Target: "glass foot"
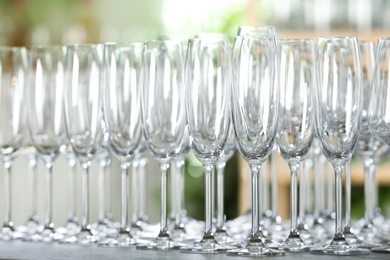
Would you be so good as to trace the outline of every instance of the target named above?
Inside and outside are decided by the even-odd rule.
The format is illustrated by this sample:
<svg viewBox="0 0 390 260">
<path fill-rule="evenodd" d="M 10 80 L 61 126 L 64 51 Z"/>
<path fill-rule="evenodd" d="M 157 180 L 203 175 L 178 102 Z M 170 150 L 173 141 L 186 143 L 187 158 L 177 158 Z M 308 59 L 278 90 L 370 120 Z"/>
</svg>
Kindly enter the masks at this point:
<svg viewBox="0 0 390 260">
<path fill-rule="evenodd" d="M 72 236 L 67 237 L 61 240 L 60 242 L 65 243 L 76 244 L 80 244 L 84 245 L 97 243 L 99 239 L 98 236 L 92 234 L 92 233 L 89 227 L 85 228 L 82 228 L 79 233 L 76 234 Z"/>
<path fill-rule="evenodd" d="M 214 254 L 225 253 L 228 248 L 218 243 L 214 237 L 212 236 L 206 236 L 208 237 L 203 237 L 203 239 L 198 243 L 194 246 L 190 247 L 184 247 L 180 249 L 180 252 L 185 253 L 206 254 Z"/>
<path fill-rule="evenodd" d="M 272 249 L 264 245 L 264 244 L 261 240 L 257 242 L 252 241 L 248 243 L 244 248 L 235 249 L 226 251 L 226 255 L 231 256 L 251 256 L 255 257 L 268 256 L 283 256 L 285 255 L 285 251 L 277 249 Z"/>
<path fill-rule="evenodd" d="M 121 229 L 114 238 L 107 238 L 99 241 L 98 244 L 101 245 L 111 246 L 120 247 L 127 247 L 134 246 L 138 244 L 138 241 L 133 237 L 128 229 Z"/>
<path fill-rule="evenodd" d="M 371 224 L 365 224 L 358 235 L 359 242 L 358 240 L 357 246 L 361 248 L 365 248 L 370 249 L 376 247 L 380 247 L 384 246 L 383 244 L 383 240 L 379 237 L 378 236 L 378 231 L 376 227 Z"/>
<path fill-rule="evenodd" d="M 371 251 L 377 253 L 385 253 L 390 254 L 390 246 L 384 246 L 380 247 L 377 247 L 371 248 Z"/>
<path fill-rule="evenodd" d="M 23 233 L 19 232 L 14 229 L 13 224 L 12 222 L 8 223 L 4 223 L 4 224 L 0 233 L 0 239 L 3 240 L 8 240 L 19 239 L 23 237 Z"/>
<path fill-rule="evenodd" d="M 303 240 L 298 232 L 290 232 L 289 236 L 288 237 L 279 248 L 287 252 L 295 253 L 304 252 L 308 252 L 310 249 L 308 245 Z"/>
<path fill-rule="evenodd" d="M 370 254 L 370 250 L 361 248 L 359 248 L 349 245 L 347 241 L 344 237 L 345 236 L 336 236 L 330 243 L 330 244 L 324 247 L 312 248 L 309 252 L 313 254 L 324 255 L 340 255 L 344 256 L 355 255 L 366 255 Z"/>
<path fill-rule="evenodd" d="M 146 250 L 163 250 L 161 251 L 170 250 L 179 250 L 183 245 L 177 242 L 172 241 L 168 234 L 164 234 L 166 235 L 160 235 L 155 239 L 149 243 L 148 244 L 138 245 L 136 247 L 137 249 Z"/>
</svg>

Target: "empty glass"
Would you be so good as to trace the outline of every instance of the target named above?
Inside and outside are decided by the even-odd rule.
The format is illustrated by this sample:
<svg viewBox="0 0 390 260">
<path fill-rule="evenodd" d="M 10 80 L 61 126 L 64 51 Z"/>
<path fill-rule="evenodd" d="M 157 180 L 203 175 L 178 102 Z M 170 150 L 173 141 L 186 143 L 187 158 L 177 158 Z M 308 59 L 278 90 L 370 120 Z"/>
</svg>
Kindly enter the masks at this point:
<svg viewBox="0 0 390 260">
<path fill-rule="evenodd" d="M 121 226 L 115 238 L 106 240 L 108 245 L 127 246 L 137 244 L 130 232 L 130 226 L 128 223 L 129 176 L 128 171 L 130 164 L 137 154 L 140 147 L 140 143 L 142 139 L 142 129 L 140 95 L 142 79 L 140 75 L 143 46 L 141 43 L 105 44 L 104 57 L 105 85 L 104 88 L 104 117 L 108 135 L 108 149 L 118 158 L 122 172 L 121 177 Z"/>
<path fill-rule="evenodd" d="M 92 233 L 91 226 L 89 222 L 89 169 L 92 160 L 102 145 L 103 137 L 101 93 L 102 89 L 101 83 L 102 65 L 102 45 L 90 44 L 77 44 L 67 46 L 67 50 L 65 62 L 66 75 L 65 82 L 65 96 L 64 100 L 65 108 L 65 117 L 67 138 L 81 166 L 81 189 L 82 211 L 81 228 L 79 232 L 73 236 L 66 238 L 64 242 L 71 243 L 88 244 L 98 242 L 98 237 Z"/>
<path fill-rule="evenodd" d="M 27 82 L 27 50 L 22 47 L 0 47 L 0 120 L 2 123 L 0 130 L 0 154 L 4 167 L 4 212 L 3 224 L 1 232 L 1 240 L 8 240 L 16 238 L 20 238 L 22 234 L 14 230 L 13 222 L 11 217 L 12 209 L 12 165 L 13 159 L 18 151 L 22 148 L 23 143 L 23 132 L 24 106 L 25 85 Z"/>
<path fill-rule="evenodd" d="M 46 168 L 45 179 L 45 209 L 44 228 L 41 232 L 31 236 L 31 240 L 36 240 L 48 242 L 57 239 L 55 235 L 54 225 L 52 221 L 53 187 L 53 167 L 54 161 L 65 147 L 66 141 L 64 118 L 63 100 L 64 96 L 64 88 L 65 68 L 64 64 L 65 48 L 61 46 L 40 46 L 31 48 L 30 53 L 29 80 L 29 84 L 26 89 L 27 119 L 29 131 L 32 143 L 43 160 Z"/>
<path fill-rule="evenodd" d="M 277 140 L 280 154 L 289 165 L 291 177 L 290 192 L 290 217 L 291 221 L 290 234 L 281 247 L 286 251 L 297 252 L 308 251 L 308 247 L 301 237 L 298 228 L 298 195 L 297 190 L 298 186 L 297 181 L 300 164 L 310 150 L 314 132 L 314 124 L 313 97 L 315 77 L 314 74 L 314 45 L 312 40 L 302 39 L 296 40 L 289 39 L 278 41 L 278 58 L 280 65 L 280 116 L 278 121 Z M 300 173 L 300 179 L 305 177 Z M 304 188 L 301 185 L 300 189 Z"/>
<path fill-rule="evenodd" d="M 356 37 L 319 37 L 317 44 L 317 59 L 316 112 L 316 130 L 320 143 L 321 148 L 328 161 L 333 165 L 335 177 L 335 196 L 336 200 L 335 211 L 336 215 L 335 224 L 335 233 L 331 242 L 324 247 L 313 248 L 310 252 L 314 254 L 347 255 L 369 254 L 368 250 L 356 248 L 348 244 L 343 234 L 342 211 L 342 173 L 346 163 L 350 161 L 352 155 L 360 133 L 363 103 L 362 74 L 358 41 Z"/>
<path fill-rule="evenodd" d="M 370 131 L 375 138 L 388 145 L 390 145 L 390 95 L 390 82 L 389 78 L 390 66 L 390 38 L 380 38 L 377 47 L 375 69 L 374 69 L 372 90 L 371 94 L 370 103 L 368 114 L 368 126 Z M 375 247 L 371 249 L 373 252 L 390 253 L 390 246 L 388 245 L 381 247 Z"/>
<path fill-rule="evenodd" d="M 228 43 L 225 37 L 217 36 L 212 36 L 208 37 L 200 37 L 189 40 L 185 68 L 186 82 L 186 101 L 187 117 L 191 148 L 197 158 L 204 165 L 205 187 L 205 228 L 202 240 L 192 247 L 182 248 L 180 252 L 193 253 L 220 253 L 224 252 L 226 248 L 219 244 L 215 238 L 212 229 L 212 216 L 213 212 L 212 203 L 212 176 L 215 164 L 222 156 L 224 147 L 226 143 L 229 130 L 230 116 L 230 84 L 231 80 L 230 55 L 230 51 Z"/>
<path fill-rule="evenodd" d="M 168 192 L 167 187 L 167 178 L 170 161 L 174 158 L 180 148 L 185 128 L 184 93 L 184 58 L 182 45 L 181 41 L 171 40 L 149 41 L 144 44 L 143 65 L 143 88 L 141 92 L 142 118 L 145 140 L 153 156 L 159 162 L 161 177 L 161 192 L 160 230 L 157 238 L 147 245 L 137 246 L 138 249 L 151 249 L 160 250 L 179 249 L 179 244 L 173 242 L 168 232 L 167 203 Z"/>
<path fill-rule="evenodd" d="M 276 63 L 276 41 L 274 36 L 248 36 L 239 36 L 235 38 L 233 49 L 233 66 L 232 117 L 237 146 L 246 162 L 248 163 L 251 170 L 251 178 L 252 228 L 251 233 L 243 248 L 227 251 L 227 255 L 240 256 L 264 256 L 285 255 L 284 251 L 271 249 L 264 244 L 265 238 L 260 223 L 262 211 L 261 198 L 259 198 L 259 187 L 262 187 L 260 180 L 260 168 L 272 151 L 276 135 L 278 114 L 279 110 L 279 91 L 275 83 Z"/>
</svg>

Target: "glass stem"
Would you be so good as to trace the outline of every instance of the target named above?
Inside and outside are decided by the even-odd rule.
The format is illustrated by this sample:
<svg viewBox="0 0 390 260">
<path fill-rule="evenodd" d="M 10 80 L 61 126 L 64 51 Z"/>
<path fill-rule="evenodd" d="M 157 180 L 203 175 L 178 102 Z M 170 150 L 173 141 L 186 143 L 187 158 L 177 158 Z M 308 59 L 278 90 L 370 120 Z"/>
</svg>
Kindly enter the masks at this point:
<svg viewBox="0 0 390 260">
<path fill-rule="evenodd" d="M 129 183 L 128 164 L 128 162 L 121 163 L 121 227 L 122 231 L 128 230 L 128 206 L 129 188 L 128 190 Z"/>
<path fill-rule="evenodd" d="M 290 176 L 291 180 L 290 189 L 290 211 L 291 227 L 290 232 L 293 233 L 297 233 L 298 220 L 297 215 L 297 187 L 297 176 L 299 168 L 299 163 L 291 163 L 289 164 L 290 170 Z"/>
<path fill-rule="evenodd" d="M 5 201 L 3 226 L 6 227 L 12 228 L 13 224 L 11 220 L 12 204 L 12 162 L 11 158 L 5 158 L 4 161 L 4 166 L 5 170 L 4 177 L 4 189 Z"/>
<path fill-rule="evenodd" d="M 73 221 L 76 219 L 76 197 L 77 199 L 76 192 L 77 183 L 76 174 L 76 159 L 74 155 L 72 154 L 73 155 L 69 155 L 68 162 L 69 165 L 71 169 L 68 176 L 69 180 L 69 196 L 70 204 L 68 216 L 68 222 Z"/>
<path fill-rule="evenodd" d="M 111 220 L 112 218 L 112 182 L 111 163 L 111 158 L 108 157 L 106 163 L 107 164 L 104 170 L 105 180 L 106 180 L 105 185 L 105 203 L 104 214 L 106 219 Z"/>
<path fill-rule="evenodd" d="M 299 216 L 297 222 L 302 223 L 306 222 L 304 221 L 306 205 L 307 194 L 306 179 L 307 170 L 306 172 L 306 166 L 305 162 L 302 162 L 302 170 L 300 171 L 299 184 Z"/>
<path fill-rule="evenodd" d="M 105 185 L 104 178 L 106 165 L 105 164 L 105 158 L 101 158 L 101 160 L 99 164 L 98 177 L 98 185 L 99 189 L 98 194 L 98 222 L 101 224 L 103 224 L 105 216 L 105 195 L 106 197 L 105 190 Z"/>
<path fill-rule="evenodd" d="M 335 222 L 335 237 L 338 238 L 343 237 L 343 233 L 342 212 L 342 176 L 343 166 L 341 165 L 334 165 L 335 175 L 335 213 L 336 217 Z"/>
<path fill-rule="evenodd" d="M 370 162 L 364 162 L 364 194 L 365 198 L 364 202 L 365 208 L 365 222 L 366 224 L 370 224 L 372 223 L 374 212 L 373 214 L 374 208 L 372 201 L 373 192 L 372 187 L 373 189 L 372 179 L 373 181 L 372 175 L 374 175 L 376 170 L 376 165 Z"/>
<path fill-rule="evenodd" d="M 175 225 L 176 227 L 180 227 L 182 223 L 181 219 L 183 207 L 182 208 L 183 202 L 183 192 L 184 190 L 182 177 L 185 177 L 181 174 L 184 170 L 184 159 L 179 158 L 175 163 L 175 168 L 176 168 L 174 173 L 175 175 L 174 180 L 175 178 L 175 186 L 174 186 L 176 190 L 175 195 L 174 201 L 175 207 Z M 170 177 L 173 177 L 173 173 L 172 176 Z"/>
<path fill-rule="evenodd" d="M 252 215 L 252 236 L 254 236 L 261 230 L 259 225 L 260 221 L 259 210 L 260 206 L 259 205 L 259 189 L 260 169 L 261 165 L 252 165 L 250 166 L 251 170 L 251 189 L 252 195 L 251 193 L 252 201 L 251 199 Z"/>
<path fill-rule="evenodd" d="M 28 155 L 29 173 L 29 184 L 30 182 L 29 189 L 29 208 L 30 214 L 29 216 L 30 220 L 36 220 L 37 218 L 37 156 L 35 153 L 33 154 Z"/>
<path fill-rule="evenodd" d="M 161 182 L 161 188 L 160 201 L 161 205 L 160 220 L 160 232 L 158 236 L 159 237 L 169 237 L 168 232 L 167 234 L 168 229 L 167 214 L 167 199 L 168 195 L 167 184 L 168 171 L 169 167 L 169 163 L 165 162 L 160 162 Z"/>
<path fill-rule="evenodd" d="M 205 232 L 204 237 L 213 237 L 212 228 L 213 206 L 213 187 L 212 178 L 214 167 L 212 164 L 208 164 L 204 166 L 205 176 L 205 228 Z"/>
<path fill-rule="evenodd" d="M 327 190 L 326 195 L 327 193 L 326 203 L 327 213 L 330 214 L 334 212 L 335 208 L 334 202 L 335 200 L 334 185 L 335 187 L 334 178 L 334 174 L 335 173 L 331 172 L 331 168 L 329 163 L 326 164 L 327 173 L 326 171 L 327 177 Z"/>
<path fill-rule="evenodd" d="M 314 202 L 315 200 L 314 213 L 315 218 L 317 221 L 320 217 L 320 213 L 324 212 L 323 199 L 323 185 L 324 177 L 323 164 L 321 164 L 321 154 L 317 154 L 315 155 L 314 164 Z"/>
<path fill-rule="evenodd" d="M 217 226 L 217 230 L 224 230 L 225 226 L 224 221 L 224 171 L 226 163 L 224 162 L 220 162 L 222 163 L 217 163 Z"/>
<path fill-rule="evenodd" d="M 44 218 L 44 228 L 47 229 L 51 229 L 53 228 L 52 217 L 52 209 L 53 189 L 53 177 L 52 173 L 53 167 L 53 162 L 52 158 L 46 158 L 45 161 L 46 170 L 45 179 L 45 198 L 44 209 L 45 213 Z"/>
<path fill-rule="evenodd" d="M 372 202 L 371 200 L 372 205 L 373 213 L 372 211 L 373 216 L 372 216 L 374 219 L 375 210 L 377 209 L 378 205 L 378 184 L 376 170 L 376 165 L 374 165 L 375 170 L 372 173 L 370 177 L 371 178 L 372 190 Z"/>
<path fill-rule="evenodd" d="M 82 218 L 81 227 L 82 231 L 85 231 L 90 230 L 89 221 L 89 169 L 90 163 L 89 161 L 87 162 L 83 162 L 81 163 L 82 173 L 81 179 L 82 191 L 81 196 L 82 194 Z"/>
<path fill-rule="evenodd" d="M 276 164 L 276 150 L 273 150 L 270 156 L 270 160 L 271 180 L 271 207 L 273 215 L 274 216 L 278 216 L 278 180 Z"/>
<path fill-rule="evenodd" d="M 177 190 L 176 173 L 177 171 L 176 160 L 174 159 L 171 164 L 170 173 L 170 188 L 171 186 L 170 193 L 171 208 L 170 217 L 172 219 L 176 219 L 176 215 L 177 211 L 176 202 L 177 195 L 176 194 Z"/>
<path fill-rule="evenodd" d="M 351 221 L 350 217 L 351 211 L 351 177 L 350 162 L 347 162 L 345 166 L 345 209 L 345 225 L 346 227 L 350 227 L 351 225 Z"/>
<path fill-rule="evenodd" d="M 145 216 L 146 202 L 146 183 L 145 178 L 146 173 L 145 171 L 147 160 L 146 158 L 142 158 L 140 161 L 140 166 L 138 173 L 138 179 L 139 183 L 138 188 L 139 195 L 138 193 L 139 199 L 139 206 L 138 204 L 139 210 L 138 214 L 139 218 L 140 218 L 144 220 Z"/>
<path fill-rule="evenodd" d="M 269 208 L 269 185 L 268 187 L 269 181 L 269 160 L 267 159 L 262 166 L 261 170 L 262 186 L 260 186 L 261 191 L 262 207 L 260 214 L 264 214 Z"/>
<path fill-rule="evenodd" d="M 140 165 L 139 161 L 135 161 L 132 165 L 132 176 L 131 174 L 132 182 L 132 198 L 131 196 L 133 213 L 132 216 L 132 223 L 136 225 L 137 225 L 138 218 L 139 214 L 139 191 L 138 182 Z"/>
</svg>

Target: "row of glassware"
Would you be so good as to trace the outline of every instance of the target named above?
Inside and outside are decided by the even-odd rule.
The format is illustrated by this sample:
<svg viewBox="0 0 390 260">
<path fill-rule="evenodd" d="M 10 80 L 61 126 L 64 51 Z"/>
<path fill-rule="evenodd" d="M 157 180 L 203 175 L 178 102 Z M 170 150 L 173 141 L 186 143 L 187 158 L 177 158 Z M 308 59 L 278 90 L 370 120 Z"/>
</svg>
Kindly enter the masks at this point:
<svg viewBox="0 0 390 260">
<path fill-rule="evenodd" d="M 45 216 L 43 229 L 28 235 L 24 240 L 60 241 L 64 243 L 97 244 L 115 246 L 137 245 L 138 249 L 168 250 L 177 249 L 185 253 L 225 253 L 232 256 L 285 255 L 285 252 L 309 252 L 316 254 L 350 255 L 369 254 L 368 247 L 380 252 L 389 251 L 387 247 L 377 248 L 377 240 L 354 241 L 346 239 L 342 221 L 342 172 L 357 149 L 371 175 L 375 165 L 388 152 L 390 119 L 387 101 L 389 84 L 388 75 L 390 60 L 390 38 L 380 38 L 375 55 L 374 42 L 359 42 L 357 37 L 320 37 L 315 44 L 311 39 L 277 39 L 275 28 L 241 26 L 231 48 L 225 35 L 201 34 L 186 41 L 167 37 L 143 43 L 80 44 L 65 46 L 33 46 L 29 48 L 0 47 L 1 86 L 0 99 L 2 125 L 0 129 L 1 153 L 6 170 L 5 179 L 6 208 L 3 229 L 3 239 L 10 239 L 14 234 L 10 214 L 10 171 L 13 157 L 23 146 L 23 127 L 27 124 L 29 140 L 45 163 Z M 297 181 L 300 164 L 310 151 L 316 137 L 318 141 L 317 158 L 321 152 L 333 166 L 335 174 L 335 231 L 332 237 L 322 228 L 318 211 L 312 229 L 299 230 Z M 170 236 L 167 214 L 167 180 L 170 163 L 175 160 L 175 168 L 182 169 L 184 160 L 190 149 L 204 166 L 205 186 L 205 218 L 203 236 L 186 236 L 178 205 L 173 231 L 175 239 Z M 231 221 L 227 230 L 236 234 L 232 239 L 227 235 L 220 200 L 215 236 L 212 221 L 213 169 L 222 167 L 238 147 L 251 172 L 251 196 L 250 233 L 246 233 L 240 220 Z M 91 160 L 99 154 L 110 154 L 120 160 L 121 176 L 121 220 L 119 225 L 105 237 L 96 236 L 89 222 L 88 172 Z M 159 162 L 161 181 L 161 212 L 158 236 L 151 239 L 150 231 L 141 229 L 133 236 L 128 220 L 129 166 L 135 162 L 139 162 L 146 150 Z M 81 165 L 83 216 L 80 227 L 58 234 L 52 222 L 52 168 L 55 159 L 66 146 Z M 282 224 L 265 226 L 263 218 L 260 169 L 275 147 L 288 164 L 291 172 L 290 201 L 290 228 L 286 235 Z M 367 234 L 374 238 L 372 205 L 367 214 L 366 223 L 370 228 Z M 217 174 L 218 198 L 223 198 L 223 174 Z M 179 194 L 184 189 L 181 175 L 177 173 L 174 190 Z M 367 190 L 374 185 L 367 179 Z M 319 233 L 309 235 L 314 230 Z"/>
</svg>

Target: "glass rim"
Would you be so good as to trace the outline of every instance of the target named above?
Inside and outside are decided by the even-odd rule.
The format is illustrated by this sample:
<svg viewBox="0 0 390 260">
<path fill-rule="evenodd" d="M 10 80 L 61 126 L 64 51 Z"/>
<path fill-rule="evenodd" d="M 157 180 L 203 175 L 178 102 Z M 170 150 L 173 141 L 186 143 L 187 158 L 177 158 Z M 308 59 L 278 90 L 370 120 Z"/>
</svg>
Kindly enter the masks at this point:
<svg viewBox="0 0 390 260">
<path fill-rule="evenodd" d="M 306 43 L 310 42 L 310 43 L 314 44 L 314 40 L 310 38 L 278 38 L 278 43 Z"/>
</svg>

